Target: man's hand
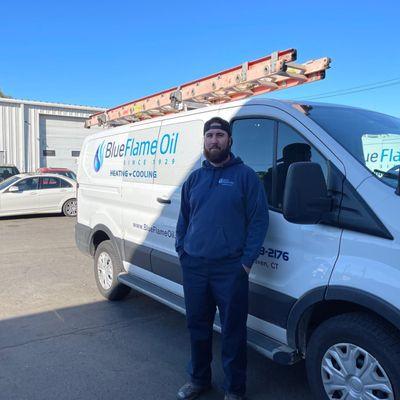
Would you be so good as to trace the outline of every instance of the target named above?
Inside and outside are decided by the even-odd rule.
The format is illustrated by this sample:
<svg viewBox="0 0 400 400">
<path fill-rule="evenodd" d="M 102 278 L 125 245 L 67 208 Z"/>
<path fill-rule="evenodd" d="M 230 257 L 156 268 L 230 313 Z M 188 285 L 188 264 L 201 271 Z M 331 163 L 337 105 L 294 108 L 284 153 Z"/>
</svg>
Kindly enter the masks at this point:
<svg viewBox="0 0 400 400">
<path fill-rule="evenodd" d="M 247 274 L 249 275 L 249 274 L 251 270 L 252 269 L 242 264 L 243 267 Z"/>
</svg>

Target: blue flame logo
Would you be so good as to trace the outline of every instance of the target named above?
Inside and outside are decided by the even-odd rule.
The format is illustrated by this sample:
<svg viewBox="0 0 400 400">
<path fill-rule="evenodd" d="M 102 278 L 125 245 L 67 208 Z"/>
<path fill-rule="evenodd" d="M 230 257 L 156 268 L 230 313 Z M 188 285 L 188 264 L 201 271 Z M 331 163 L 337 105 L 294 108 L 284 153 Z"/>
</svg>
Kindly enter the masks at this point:
<svg viewBox="0 0 400 400">
<path fill-rule="evenodd" d="M 94 162 L 93 166 L 95 171 L 98 172 L 100 169 L 103 163 L 104 157 L 104 153 L 103 149 L 104 145 L 104 140 L 99 146 L 95 154 L 94 158 Z"/>
</svg>

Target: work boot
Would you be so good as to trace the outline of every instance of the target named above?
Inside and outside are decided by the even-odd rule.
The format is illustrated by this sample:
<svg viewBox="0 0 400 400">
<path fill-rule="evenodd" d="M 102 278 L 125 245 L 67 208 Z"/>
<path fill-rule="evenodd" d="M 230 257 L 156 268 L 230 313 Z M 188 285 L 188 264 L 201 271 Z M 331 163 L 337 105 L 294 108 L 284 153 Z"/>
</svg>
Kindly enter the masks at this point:
<svg viewBox="0 0 400 400">
<path fill-rule="evenodd" d="M 209 386 L 200 386 L 195 384 L 191 382 L 188 382 L 180 388 L 177 394 L 177 399 L 180 400 L 191 400 L 195 399 L 203 393 L 210 389 L 211 388 L 210 384 Z"/>
<path fill-rule="evenodd" d="M 243 396 L 234 394 L 232 393 L 226 393 L 224 399 L 225 400 L 246 400 L 246 398 L 243 394 Z"/>
</svg>

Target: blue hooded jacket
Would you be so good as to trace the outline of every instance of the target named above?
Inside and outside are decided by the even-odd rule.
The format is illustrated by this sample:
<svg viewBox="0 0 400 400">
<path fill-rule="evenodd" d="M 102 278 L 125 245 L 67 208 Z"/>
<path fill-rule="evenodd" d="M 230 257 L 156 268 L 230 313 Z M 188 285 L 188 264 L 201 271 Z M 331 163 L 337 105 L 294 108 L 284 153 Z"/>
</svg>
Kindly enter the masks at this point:
<svg viewBox="0 0 400 400">
<path fill-rule="evenodd" d="M 240 258 L 243 265 L 250 267 L 258 256 L 267 232 L 269 219 L 268 214 L 268 206 L 264 189 L 256 173 L 249 167 L 244 164 L 242 160 L 231 153 L 229 161 L 221 167 L 215 167 L 207 161 L 203 161 L 202 168 L 193 171 L 183 185 L 181 195 L 181 208 L 177 224 L 176 251 L 180 257 L 185 253 L 194 257 L 200 257 L 211 260 L 235 259 Z"/>
</svg>

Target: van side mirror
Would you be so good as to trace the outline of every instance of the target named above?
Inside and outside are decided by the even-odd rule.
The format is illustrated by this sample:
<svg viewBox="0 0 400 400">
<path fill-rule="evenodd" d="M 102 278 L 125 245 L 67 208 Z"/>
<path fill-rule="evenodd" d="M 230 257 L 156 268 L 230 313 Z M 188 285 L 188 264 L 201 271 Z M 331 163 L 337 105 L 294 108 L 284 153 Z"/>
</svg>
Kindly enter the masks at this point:
<svg viewBox="0 0 400 400">
<path fill-rule="evenodd" d="M 322 170 L 319 164 L 311 162 L 297 162 L 290 165 L 286 179 L 283 202 L 283 212 L 284 218 L 290 222 L 300 224 L 316 224 L 320 222 L 324 214 L 331 211 L 333 206 L 333 199 L 329 197 L 325 180 Z"/>
<path fill-rule="evenodd" d="M 8 190 L 8 192 L 13 193 L 15 193 L 20 192 L 19 188 L 16 186 L 11 186 Z"/>
</svg>

